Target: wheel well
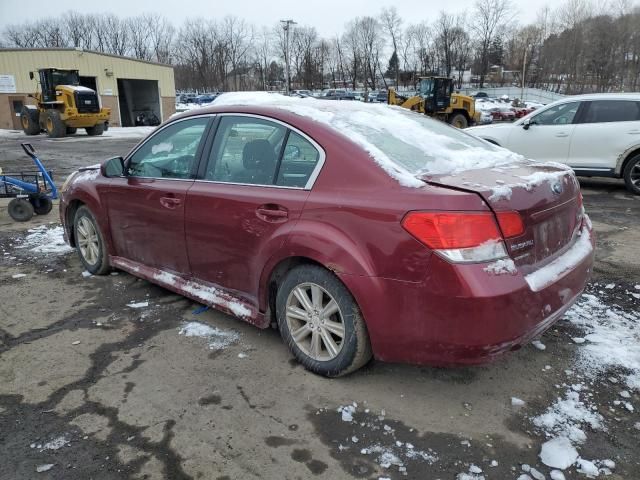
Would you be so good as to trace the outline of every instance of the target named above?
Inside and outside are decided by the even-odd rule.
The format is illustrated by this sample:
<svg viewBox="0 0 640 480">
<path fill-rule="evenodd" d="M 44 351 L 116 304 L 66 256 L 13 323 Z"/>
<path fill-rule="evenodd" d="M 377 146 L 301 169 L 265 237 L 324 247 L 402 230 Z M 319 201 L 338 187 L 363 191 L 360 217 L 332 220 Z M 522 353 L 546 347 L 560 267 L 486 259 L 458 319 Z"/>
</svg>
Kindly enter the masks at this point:
<svg viewBox="0 0 640 480">
<path fill-rule="evenodd" d="M 325 266 L 307 257 L 296 256 L 288 258 L 281 261 L 274 267 L 269 278 L 267 286 L 267 311 L 266 315 L 269 317 L 271 322 L 275 322 L 276 299 L 279 286 L 288 272 L 294 268 L 301 265 L 317 265 L 323 268 L 327 268 Z"/>
<path fill-rule="evenodd" d="M 84 205 L 84 203 L 78 200 L 72 200 L 66 210 L 66 225 L 71 226 L 73 225 L 74 218 L 77 211 L 80 207 Z M 74 229 L 71 227 L 68 232 L 69 238 L 69 242 L 72 247 L 76 246 L 74 233 Z"/>
<path fill-rule="evenodd" d="M 623 162 L 621 166 L 620 173 L 620 177 L 623 177 L 626 166 L 631 159 L 637 155 L 640 154 L 640 148 L 637 148 L 628 154 Z"/>
</svg>

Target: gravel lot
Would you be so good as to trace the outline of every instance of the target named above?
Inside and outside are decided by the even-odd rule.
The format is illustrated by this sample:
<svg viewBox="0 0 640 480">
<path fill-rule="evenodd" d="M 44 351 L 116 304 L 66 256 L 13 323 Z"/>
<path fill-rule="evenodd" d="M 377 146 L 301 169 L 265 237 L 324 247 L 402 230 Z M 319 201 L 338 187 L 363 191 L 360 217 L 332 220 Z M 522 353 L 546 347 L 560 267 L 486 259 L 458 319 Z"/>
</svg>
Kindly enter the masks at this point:
<svg viewBox="0 0 640 480">
<path fill-rule="evenodd" d="M 627 373 L 620 362 L 597 369 L 589 360 L 588 320 L 617 311 L 628 320 L 628 329 L 614 348 L 629 354 L 626 366 L 639 362 L 637 313 L 640 308 L 640 198 L 627 194 L 621 181 L 582 179 L 585 203 L 598 235 L 597 261 L 589 291 L 592 301 L 570 319 L 561 321 L 541 338 L 541 344 L 528 346 L 491 365 L 471 368 L 445 369 L 374 363 L 346 378 L 327 380 L 306 372 L 289 354 L 275 329 L 263 331 L 213 310 L 199 312 L 199 305 L 120 271 L 105 277 L 84 276 L 77 256 L 57 244 L 57 212 L 19 225 L 8 217 L 5 201 L 0 201 L 0 479 L 307 479 L 378 478 L 437 479 L 538 479 L 539 472 L 549 478 L 552 469 L 539 460 L 541 445 L 555 433 L 540 424 L 540 416 L 553 410 L 558 401 L 580 397 L 583 412 L 557 428 L 579 427 L 587 438 L 578 444 L 579 455 L 613 479 L 635 479 L 639 473 L 640 393 L 625 384 Z M 107 138 L 79 136 L 51 141 L 42 135 L 29 139 L 59 184 L 75 168 L 126 153 L 140 138 L 117 131 Z M 18 145 L 24 136 L 5 132 L 0 137 L 0 168 L 14 170 L 29 161 Z M 207 338 L 185 335 L 184 325 L 192 321 L 215 328 Z M 565 478 L 587 478 L 588 464 L 566 468 Z"/>
</svg>

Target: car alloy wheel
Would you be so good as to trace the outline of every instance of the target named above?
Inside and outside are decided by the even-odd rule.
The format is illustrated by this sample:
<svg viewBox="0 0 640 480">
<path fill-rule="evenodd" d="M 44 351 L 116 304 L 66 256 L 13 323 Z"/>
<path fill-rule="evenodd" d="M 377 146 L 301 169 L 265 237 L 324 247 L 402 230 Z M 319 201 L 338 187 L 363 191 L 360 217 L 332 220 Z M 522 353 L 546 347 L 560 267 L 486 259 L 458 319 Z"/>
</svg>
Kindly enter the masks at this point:
<svg viewBox="0 0 640 480">
<path fill-rule="evenodd" d="M 343 315 L 337 302 L 327 291 L 317 284 L 309 282 L 300 284 L 293 289 L 287 299 L 285 317 L 292 338 L 296 345 L 304 354 L 317 361 L 330 361 L 337 357 L 344 345 L 345 329 Z"/>
<path fill-rule="evenodd" d="M 100 257 L 100 244 L 97 231 L 92 222 L 86 217 L 81 217 L 78 222 L 77 227 L 77 241 L 80 253 L 85 261 L 90 265 L 96 265 Z"/>
</svg>

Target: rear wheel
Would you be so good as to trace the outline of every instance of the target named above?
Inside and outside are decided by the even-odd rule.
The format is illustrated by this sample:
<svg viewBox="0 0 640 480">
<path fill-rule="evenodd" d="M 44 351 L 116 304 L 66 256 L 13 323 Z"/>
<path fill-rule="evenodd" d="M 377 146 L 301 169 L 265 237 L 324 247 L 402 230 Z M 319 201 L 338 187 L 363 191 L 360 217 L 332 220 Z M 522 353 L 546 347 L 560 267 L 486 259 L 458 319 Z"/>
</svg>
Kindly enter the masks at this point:
<svg viewBox="0 0 640 480">
<path fill-rule="evenodd" d="M 34 209 L 32 205 L 28 200 L 21 198 L 14 198 L 9 202 L 8 209 L 9 214 L 13 220 L 20 222 L 25 222 L 29 220 L 33 217 L 34 213 Z"/>
<path fill-rule="evenodd" d="M 315 265 L 302 265 L 291 270 L 286 276 L 279 288 L 276 301 L 277 320 L 282 337 L 298 361 L 311 371 L 324 376 L 333 377 L 345 375 L 365 365 L 371 359 L 371 348 L 366 327 L 358 306 L 350 293 L 338 278 L 326 269 Z"/>
<path fill-rule="evenodd" d="M 464 129 L 462 128 L 467 128 L 468 124 L 468 122 L 467 118 L 464 114 L 460 113 L 456 113 L 450 117 L 449 122 L 451 125 L 457 128 Z"/>
<path fill-rule="evenodd" d="M 66 136 L 66 127 L 64 123 L 61 118 L 60 112 L 56 110 L 48 110 L 46 114 L 45 126 L 47 131 L 48 136 L 52 138 L 58 138 Z"/>
<path fill-rule="evenodd" d="M 630 159 L 624 169 L 623 176 L 627 189 L 631 192 L 637 195 L 640 195 L 640 153 Z"/>
<path fill-rule="evenodd" d="M 87 271 L 95 275 L 102 275 L 107 273 L 110 268 L 103 238 L 94 216 L 86 206 L 81 206 L 75 214 L 73 227 L 76 246 L 80 259 Z"/>
<path fill-rule="evenodd" d="M 99 123 L 92 127 L 88 127 L 85 129 L 88 135 L 91 136 L 96 136 L 101 135 L 104 131 L 104 123 Z"/>
<path fill-rule="evenodd" d="M 40 133 L 41 129 L 39 123 L 39 112 L 37 109 L 33 109 L 23 105 L 20 115 L 21 119 L 21 125 L 25 134 L 28 135 L 36 135 Z"/>
</svg>

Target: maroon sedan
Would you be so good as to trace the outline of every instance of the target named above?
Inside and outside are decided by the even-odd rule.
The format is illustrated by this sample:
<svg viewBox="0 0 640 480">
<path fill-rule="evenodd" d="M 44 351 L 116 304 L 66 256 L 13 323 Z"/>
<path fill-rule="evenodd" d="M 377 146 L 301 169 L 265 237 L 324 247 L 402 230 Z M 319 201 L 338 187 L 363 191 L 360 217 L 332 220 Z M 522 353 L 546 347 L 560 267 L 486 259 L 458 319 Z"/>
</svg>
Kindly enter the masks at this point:
<svg viewBox="0 0 640 480">
<path fill-rule="evenodd" d="M 562 165 L 534 163 L 425 116 L 396 107 L 345 102 L 326 102 L 264 94 L 224 94 L 212 106 L 180 114 L 162 125 L 136 146 L 125 158 L 117 157 L 72 174 L 64 184 L 60 210 L 68 242 L 77 248 L 83 267 L 97 275 L 118 268 L 264 328 L 276 321 L 287 346 L 306 368 L 327 376 L 343 375 L 364 365 L 372 356 L 383 361 L 441 365 L 479 363 L 521 346 L 550 327 L 581 294 L 593 263 L 593 238 L 574 174 Z"/>
</svg>

